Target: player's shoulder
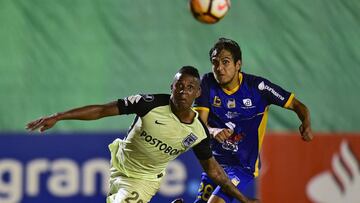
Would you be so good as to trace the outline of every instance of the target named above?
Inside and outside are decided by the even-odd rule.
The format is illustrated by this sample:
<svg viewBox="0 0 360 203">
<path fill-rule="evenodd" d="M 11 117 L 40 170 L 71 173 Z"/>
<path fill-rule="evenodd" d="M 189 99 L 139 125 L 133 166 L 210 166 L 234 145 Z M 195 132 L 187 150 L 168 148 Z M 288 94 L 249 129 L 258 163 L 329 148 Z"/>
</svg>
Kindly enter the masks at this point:
<svg viewBox="0 0 360 203">
<path fill-rule="evenodd" d="M 170 96 L 170 94 L 141 94 L 142 97 L 145 102 L 151 103 L 156 106 L 160 106 L 167 105 L 169 104 Z"/>
<path fill-rule="evenodd" d="M 135 113 L 141 117 L 145 115 L 149 112 L 153 110 L 153 109 L 161 106 L 165 106 L 169 105 L 170 95 L 168 94 L 137 94 L 135 95 L 129 96 L 123 99 L 119 99 L 118 102 L 118 106 L 122 114 L 128 114 Z"/>
<path fill-rule="evenodd" d="M 157 102 L 162 102 L 169 103 L 170 95 L 171 94 L 149 94 L 147 95 L 151 97 L 151 95 L 154 99 L 155 100 L 159 101 Z"/>
<path fill-rule="evenodd" d="M 207 72 L 209 73 L 205 73 L 201 78 L 202 83 L 211 84 L 215 84 L 213 85 L 217 84 L 214 74 L 211 72 Z"/>
<path fill-rule="evenodd" d="M 208 72 L 208 73 L 203 74 L 201 78 L 203 80 L 215 80 L 214 74 L 212 72 Z"/>
<path fill-rule="evenodd" d="M 243 77 L 243 83 L 245 83 L 250 87 L 258 87 L 262 82 L 267 81 L 269 81 L 266 78 L 259 76 L 251 74 L 246 74 L 248 73 L 241 72 L 241 73 Z"/>
<path fill-rule="evenodd" d="M 135 95 L 129 96 L 124 99 L 125 102 L 125 106 L 132 104 L 136 104 L 143 105 L 147 106 L 152 107 L 167 105 L 169 104 L 170 95 L 168 94 L 139 94 Z"/>
</svg>

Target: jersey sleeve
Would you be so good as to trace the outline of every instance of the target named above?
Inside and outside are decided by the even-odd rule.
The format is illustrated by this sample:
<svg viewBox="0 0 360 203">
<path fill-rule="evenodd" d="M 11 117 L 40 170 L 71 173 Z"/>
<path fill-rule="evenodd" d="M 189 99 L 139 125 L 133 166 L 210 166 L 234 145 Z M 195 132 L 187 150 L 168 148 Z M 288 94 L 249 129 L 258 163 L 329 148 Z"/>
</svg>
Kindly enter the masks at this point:
<svg viewBox="0 0 360 203">
<path fill-rule="evenodd" d="M 207 128 L 203 122 L 199 119 L 203 126 L 207 137 L 204 139 L 198 144 L 192 148 L 195 155 L 199 160 L 204 160 L 208 159 L 212 157 L 212 151 L 210 145 L 210 141 L 211 137 L 209 132 Z"/>
<path fill-rule="evenodd" d="M 141 117 L 145 115 L 154 108 L 158 106 L 167 105 L 169 104 L 169 101 L 170 95 L 162 94 L 152 95 L 154 94 L 137 94 L 139 95 L 134 95 L 126 97 L 122 99 L 118 99 L 117 105 L 119 110 L 120 114 L 136 114 Z"/>
<path fill-rule="evenodd" d="M 268 104 L 274 104 L 283 107 L 287 108 L 289 106 L 295 95 L 292 93 L 287 91 L 281 87 L 273 83 L 266 79 L 258 77 L 257 82 L 257 87 L 260 93 L 266 100 Z"/>
<path fill-rule="evenodd" d="M 201 80 L 201 93 L 200 97 L 196 98 L 195 102 L 194 103 L 194 109 L 197 110 L 202 110 L 207 109 L 207 111 L 210 107 L 209 94 L 210 96 L 209 79 L 209 78 L 207 74 L 203 76 Z"/>
</svg>

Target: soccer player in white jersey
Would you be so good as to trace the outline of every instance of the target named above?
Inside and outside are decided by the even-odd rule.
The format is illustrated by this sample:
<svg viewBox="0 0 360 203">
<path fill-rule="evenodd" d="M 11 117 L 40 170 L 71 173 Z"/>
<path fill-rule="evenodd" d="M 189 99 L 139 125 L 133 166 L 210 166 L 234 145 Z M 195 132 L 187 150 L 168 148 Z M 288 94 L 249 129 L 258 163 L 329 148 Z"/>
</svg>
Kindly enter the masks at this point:
<svg viewBox="0 0 360 203">
<path fill-rule="evenodd" d="M 27 124 L 27 129 L 32 131 L 38 129 L 42 132 L 52 127 L 60 120 L 95 120 L 105 117 L 126 114 L 137 114 L 127 135 L 123 140 L 119 139 L 114 140 L 109 146 L 111 154 L 111 163 L 110 190 L 106 202 L 113 203 L 129 202 L 130 199 L 141 203 L 149 202 L 159 189 L 161 180 L 164 175 L 167 164 L 182 153 L 192 148 L 201 165 L 210 178 L 220 186 L 224 192 L 243 202 L 257 202 L 257 200 L 251 200 L 242 195 L 227 177 L 220 165 L 213 158 L 210 147 L 210 136 L 206 127 L 198 117 L 198 113 L 191 108 L 193 102 L 201 93 L 199 72 L 196 68 L 189 66 L 183 66 L 176 74 L 171 86 L 171 94 L 152 94 L 131 96 L 101 105 L 90 105 L 43 117 Z"/>
</svg>

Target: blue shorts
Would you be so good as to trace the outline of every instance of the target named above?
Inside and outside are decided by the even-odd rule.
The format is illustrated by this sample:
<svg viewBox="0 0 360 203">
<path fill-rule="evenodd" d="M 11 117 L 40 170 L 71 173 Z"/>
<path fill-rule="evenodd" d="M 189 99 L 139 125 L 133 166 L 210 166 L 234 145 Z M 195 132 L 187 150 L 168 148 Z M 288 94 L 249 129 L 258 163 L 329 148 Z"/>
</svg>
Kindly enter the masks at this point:
<svg viewBox="0 0 360 203">
<path fill-rule="evenodd" d="M 256 198 L 256 182 L 255 178 L 251 175 L 242 171 L 241 168 L 235 167 L 225 167 L 224 170 L 232 182 L 238 189 L 244 195 L 249 198 Z M 220 187 L 215 184 L 207 175 L 204 171 L 202 174 L 201 181 L 197 197 L 194 203 L 206 203 L 212 194 L 222 198 L 226 203 L 231 203 L 234 199 L 233 197 L 228 195 L 222 191 Z"/>
</svg>

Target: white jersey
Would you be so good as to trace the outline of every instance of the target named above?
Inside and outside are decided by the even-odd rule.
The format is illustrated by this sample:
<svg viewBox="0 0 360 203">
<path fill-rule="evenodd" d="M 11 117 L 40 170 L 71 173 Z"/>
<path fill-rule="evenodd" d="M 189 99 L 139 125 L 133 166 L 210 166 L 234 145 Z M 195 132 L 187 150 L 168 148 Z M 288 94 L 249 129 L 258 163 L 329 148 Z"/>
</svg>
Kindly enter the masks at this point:
<svg viewBox="0 0 360 203">
<path fill-rule="evenodd" d="M 136 113 L 137 115 L 127 135 L 123 140 L 117 139 L 109 146 L 112 157 L 112 165 L 128 177 L 139 178 L 149 180 L 153 180 L 162 176 L 167 165 L 171 161 L 181 154 L 193 147 L 196 156 L 200 159 L 207 159 L 212 156 L 210 148 L 209 135 L 205 125 L 199 120 L 197 111 L 192 123 L 183 123 L 173 114 L 169 103 L 170 99 L 170 95 L 164 94 L 156 95 L 137 95 L 118 100 L 119 110 L 121 114 L 125 114 Z"/>
</svg>

